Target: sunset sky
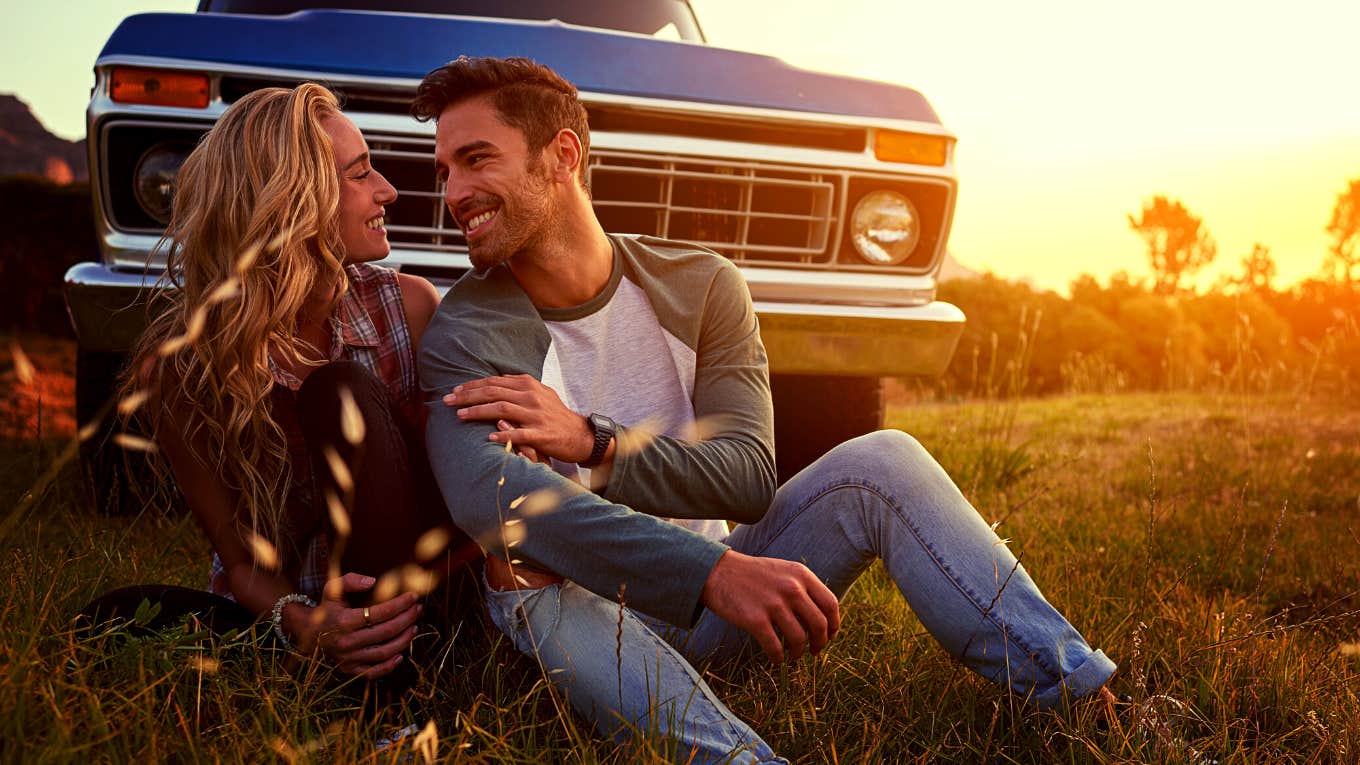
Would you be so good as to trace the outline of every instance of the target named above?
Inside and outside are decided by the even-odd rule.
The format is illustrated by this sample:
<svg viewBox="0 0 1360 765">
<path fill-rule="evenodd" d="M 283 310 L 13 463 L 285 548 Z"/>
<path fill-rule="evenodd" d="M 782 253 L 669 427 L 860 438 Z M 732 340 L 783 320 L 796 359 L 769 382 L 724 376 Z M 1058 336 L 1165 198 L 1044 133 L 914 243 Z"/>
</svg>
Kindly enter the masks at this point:
<svg viewBox="0 0 1360 765">
<path fill-rule="evenodd" d="M 800 66 L 909 85 L 923 92 L 959 139 L 957 155 L 961 189 L 950 248 L 965 265 L 1061 290 L 1081 271 L 1105 278 L 1119 270 L 1147 274 L 1142 242 L 1128 229 L 1126 217 L 1154 194 L 1171 194 L 1204 219 L 1220 250 L 1205 283 L 1222 270 L 1233 273 L 1257 240 L 1269 247 L 1279 263 L 1280 285 L 1317 273 L 1328 241 L 1322 229 L 1348 179 L 1360 177 L 1360 102 L 1351 83 L 1360 5 L 1352 0 L 1302 0 L 1289 4 L 1209 0 L 1148 0 L 1138 3 L 1074 0 L 911 2 L 900 0 L 771 1 L 693 0 L 696 11 L 712 43 L 774 55 Z M 10 8 L 0 54 L 0 92 L 14 92 L 29 103 L 49 129 L 67 138 L 80 137 L 94 57 L 121 16 L 145 10 L 193 10 L 193 1 L 148 3 L 108 0 L 65 4 L 23 3 Z"/>
</svg>

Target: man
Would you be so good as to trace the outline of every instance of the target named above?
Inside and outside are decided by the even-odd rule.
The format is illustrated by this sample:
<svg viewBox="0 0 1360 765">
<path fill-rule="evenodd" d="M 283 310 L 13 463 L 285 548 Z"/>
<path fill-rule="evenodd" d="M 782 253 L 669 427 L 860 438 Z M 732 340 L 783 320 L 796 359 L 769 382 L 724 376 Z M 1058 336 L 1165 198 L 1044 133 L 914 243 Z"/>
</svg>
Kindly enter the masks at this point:
<svg viewBox="0 0 1360 765">
<path fill-rule="evenodd" d="M 488 599 L 493 621 L 563 689 L 574 707 L 604 732 L 626 741 L 630 725 L 677 739 L 680 760 L 782 762 L 754 732 L 726 709 L 694 670 L 692 661 L 740 656 L 754 642 L 773 662 L 824 649 L 840 625 L 838 598 L 878 556 L 922 622 L 950 653 L 981 674 L 1043 705 L 1100 691 L 1115 668 L 1046 602 L 1016 560 L 926 452 L 904 433 L 885 431 L 844 443 L 775 492 L 772 417 L 766 361 L 752 304 L 737 268 L 717 254 L 683 243 L 605 234 L 593 213 L 584 174 L 589 148 L 587 117 L 574 88 L 550 70 L 523 59 L 459 59 L 426 76 L 412 108 L 417 118 L 437 120 L 435 161 L 450 212 L 465 232 L 474 269 L 448 293 L 426 332 L 420 355 L 421 382 L 432 400 L 428 430 L 430 457 L 454 520 L 488 548 Z"/>
</svg>

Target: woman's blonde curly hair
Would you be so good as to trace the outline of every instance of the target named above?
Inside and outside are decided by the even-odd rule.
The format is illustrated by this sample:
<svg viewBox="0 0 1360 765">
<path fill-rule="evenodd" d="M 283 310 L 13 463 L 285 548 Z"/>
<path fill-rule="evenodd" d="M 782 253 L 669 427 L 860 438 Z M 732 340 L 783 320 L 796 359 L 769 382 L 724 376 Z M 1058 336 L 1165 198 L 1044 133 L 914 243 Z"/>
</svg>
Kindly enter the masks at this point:
<svg viewBox="0 0 1360 765">
<path fill-rule="evenodd" d="M 340 113 L 335 96 L 321 85 L 305 84 L 294 89 L 270 88 L 251 92 L 229 108 L 186 159 L 176 181 L 172 219 L 159 249 L 167 254 L 167 267 L 157 291 L 170 307 L 154 319 L 136 346 L 123 387 L 124 398 L 149 391 L 151 407 L 144 419 L 156 441 L 180 440 L 196 458 L 206 462 L 238 496 L 237 520 L 279 548 L 284 505 L 291 477 L 285 433 L 270 415 L 269 398 L 275 384 L 269 366 L 270 354 L 286 363 L 319 364 L 324 354 L 299 338 L 299 312 L 320 299 L 331 309 L 346 285 L 337 215 L 340 191 L 332 145 L 322 121 Z M 163 459 L 152 460 L 160 484 L 169 476 Z"/>
</svg>

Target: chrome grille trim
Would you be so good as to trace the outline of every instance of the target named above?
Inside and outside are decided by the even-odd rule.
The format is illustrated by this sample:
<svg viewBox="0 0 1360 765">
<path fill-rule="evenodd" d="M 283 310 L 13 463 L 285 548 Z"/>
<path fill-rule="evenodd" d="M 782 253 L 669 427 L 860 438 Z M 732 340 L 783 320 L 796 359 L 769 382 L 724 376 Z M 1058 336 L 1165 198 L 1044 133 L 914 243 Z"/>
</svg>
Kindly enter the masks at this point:
<svg viewBox="0 0 1360 765">
<path fill-rule="evenodd" d="M 819 272 L 861 271 L 884 274 L 930 273 L 939 254 L 933 255 L 929 267 L 879 267 L 838 260 L 853 179 L 880 177 L 899 183 L 904 179 L 828 168 L 674 153 L 650 153 L 606 148 L 593 149 L 587 171 L 595 208 L 606 230 L 689 241 L 715 250 L 744 266 L 763 266 Z M 466 256 L 466 239 L 445 208 L 443 190 L 434 177 L 432 137 L 365 132 L 374 164 L 399 191 L 399 199 L 388 207 L 388 236 L 395 250 Z M 948 181 L 917 177 L 912 183 L 948 187 Z"/>
<path fill-rule="evenodd" d="M 828 263 L 834 255 L 832 235 L 838 219 L 832 212 L 841 192 L 840 178 L 813 170 L 760 163 L 602 150 L 593 153 L 587 171 L 596 207 L 606 229 L 630 231 L 692 242 L 715 249 L 738 262 L 801 263 Z M 635 213 L 651 209 L 655 214 L 650 222 Z M 620 211 L 634 211 L 621 225 Z M 787 241 L 769 241 L 780 236 Z M 628 189 L 629 176 L 635 183 Z"/>
</svg>

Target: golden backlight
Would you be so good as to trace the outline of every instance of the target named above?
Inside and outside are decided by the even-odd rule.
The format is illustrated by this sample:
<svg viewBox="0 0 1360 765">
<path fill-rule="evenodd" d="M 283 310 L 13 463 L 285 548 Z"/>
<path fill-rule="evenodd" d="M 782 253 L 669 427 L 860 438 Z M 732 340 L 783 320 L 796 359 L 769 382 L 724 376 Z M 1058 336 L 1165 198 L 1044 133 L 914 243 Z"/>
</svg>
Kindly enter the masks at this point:
<svg viewBox="0 0 1360 765">
<path fill-rule="evenodd" d="M 1198 276 L 1201 288 L 1237 273 L 1257 242 L 1269 248 L 1279 267 L 1276 285 L 1282 287 L 1319 274 L 1330 242 L 1324 230 L 1338 196 L 1360 172 L 1360 99 L 1348 97 L 1360 7 L 1354 0 L 1299 0 L 1287 10 L 1220 0 L 1146 0 L 1135 4 L 1061 0 L 922 3 L 873 0 L 750 2 L 692 0 L 707 35 L 715 45 L 776 55 L 793 65 L 918 89 L 959 143 L 948 149 L 948 165 L 957 168 L 960 189 L 948 243 L 949 252 L 966 265 L 1062 291 L 1082 271 L 1106 278 L 1122 269 L 1136 276 L 1149 275 L 1145 244 L 1128 229 L 1126 217 L 1155 194 L 1176 198 L 1203 220 L 1218 245 L 1218 258 Z M 882 160 L 913 162 L 911 140 L 884 133 L 871 145 Z"/>
</svg>

